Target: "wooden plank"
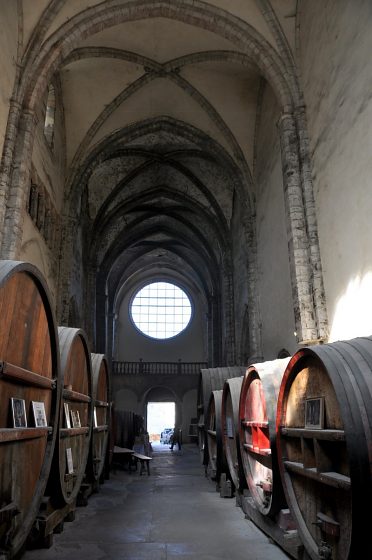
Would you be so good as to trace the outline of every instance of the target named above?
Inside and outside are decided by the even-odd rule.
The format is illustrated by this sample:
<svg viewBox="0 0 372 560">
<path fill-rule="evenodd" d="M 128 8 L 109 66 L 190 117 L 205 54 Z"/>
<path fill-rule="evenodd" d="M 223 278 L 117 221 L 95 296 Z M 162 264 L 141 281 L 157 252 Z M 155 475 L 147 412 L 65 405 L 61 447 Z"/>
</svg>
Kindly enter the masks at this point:
<svg viewBox="0 0 372 560">
<path fill-rule="evenodd" d="M 8 362 L 0 362 L 0 377 L 10 379 L 38 387 L 53 390 L 56 386 L 56 381 L 33 372 L 15 365 Z"/>
<path fill-rule="evenodd" d="M 128 453 L 133 454 L 136 452 L 132 449 L 119 447 L 120 446 L 114 446 L 114 454 L 126 454 Z"/>
<path fill-rule="evenodd" d="M 96 433 L 103 432 L 108 430 L 108 425 L 101 425 L 103 426 L 98 426 L 93 428 L 94 433 Z"/>
<path fill-rule="evenodd" d="M 109 403 L 104 401 L 96 400 L 95 399 L 94 404 L 97 407 L 102 407 L 107 408 L 109 407 Z"/>
<path fill-rule="evenodd" d="M 147 461 L 148 460 L 152 460 L 152 458 L 141 454 L 139 453 L 134 452 L 133 456 L 141 460 Z"/>
<path fill-rule="evenodd" d="M 89 427 L 82 427 L 78 428 L 66 428 L 60 429 L 60 437 L 62 438 L 79 436 L 80 435 L 87 435 L 89 431 Z"/>
<path fill-rule="evenodd" d="M 241 422 L 242 426 L 247 427 L 253 427 L 268 428 L 269 424 L 269 422 L 267 421 L 251 421 L 241 420 Z"/>
<path fill-rule="evenodd" d="M 246 450 L 250 452 L 254 453 L 258 455 L 266 456 L 270 456 L 271 454 L 271 449 L 269 448 L 259 448 L 247 443 L 244 443 L 243 445 Z"/>
<path fill-rule="evenodd" d="M 281 529 L 277 522 L 269 517 L 261 514 L 252 498 L 247 496 L 237 495 L 237 503 L 242 509 L 246 516 L 246 519 L 251 521 L 275 542 L 289 555 L 295 560 L 305 560 L 303 548 L 300 538 L 296 530 L 288 530 L 288 531 Z"/>
<path fill-rule="evenodd" d="M 81 393 L 68 389 L 64 388 L 66 389 L 63 389 L 63 398 L 66 400 L 83 403 L 90 403 L 92 398 L 85 394 Z"/>
<path fill-rule="evenodd" d="M 342 489 L 347 490 L 351 490 L 351 480 L 350 478 L 339 473 L 331 472 L 324 472 L 320 473 L 314 468 L 305 468 L 302 463 L 298 463 L 289 461 L 284 461 L 285 468 L 288 470 L 303 476 L 317 481 L 333 487 Z"/>
<path fill-rule="evenodd" d="M 0 509 L 0 523 L 8 522 L 14 517 L 20 513 L 21 513 L 18 506 L 15 502 L 11 502 L 5 506 Z"/>
<path fill-rule="evenodd" d="M 280 430 L 280 434 L 284 436 L 291 437 L 300 437 L 313 438 L 321 440 L 332 441 L 345 441 L 345 434 L 344 430 L 322 429 L 323 430 L 300 428 L 289 428 L 281 427 Z"/>
<path fill-rule="evenodd" d="M 43 437 L 47 437 L 49 433 L 52 433 L 53 429 L 50 427 L 42 427 L 38 428 L 4 428 L 0 429 L 0 444 L 9 442 L 40 438 Z"/>
</svg>

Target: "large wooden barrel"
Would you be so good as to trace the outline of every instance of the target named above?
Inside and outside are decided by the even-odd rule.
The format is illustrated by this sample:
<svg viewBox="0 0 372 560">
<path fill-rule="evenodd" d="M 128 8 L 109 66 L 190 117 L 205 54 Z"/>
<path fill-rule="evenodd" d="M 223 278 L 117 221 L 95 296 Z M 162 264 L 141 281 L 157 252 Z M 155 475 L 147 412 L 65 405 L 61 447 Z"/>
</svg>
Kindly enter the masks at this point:
<svg viewBox="0 0 372 560">
<path fill-rule="evenodd" d="M 58 338 L 48 290 L 41 275 L 36 268 L 28 264 L 14 261 L 0 261 L 0 305 L 2 316 L 0 327 L 0 553 L 12 557 L 22 548 L 38 511 L 48 478 L 56 438 L 60 395 L 60 378 Z"/>
<path fill-rule="evenodd" d="M 239 439 L 239 409 L 240 395 L 243 377 L 237 377 L 235 378 L 227 379 L 224 384 L 222 396 L 221 418 L 222 426 L 222 437 L 224 452 L 231 479 L 236 489 L 243 491 L 247 486 L 244 474 Z"/>
<path fill-rule="evenodd" d="M 291 359 L 281 385 L 277 415 L 278 449 L 281 473 L 288 504 L 297 523 L 303 543 L 312 559 L 327 558 L 338 560 L 361 558 L 372 558 L 371 517 L 369 511 L 372 500 L 372 338 L 357 338 L 353 340 L 301 349 Z"/>
<path fill-rule="evenodd" d="M 91 353 L 92 369 L 92 387 L 93 409 L 93 424 L 90 449 L 87 466 L 87 474 L 88 480 L 98 484 L 104 469 L 109 438 L 110 418 L 110 378 L 108 365 L 106 357 L 102 354 Z"/>
<path fill-rule="evenodd" d="M 243 381 L 241 392 L 239 408 L 240 428 L 240 441 L 244 472 L 251 495 L 259 511 L 266 516 L 274 516 L 285 504 L 284 496 L 277 459 L 275 426 L 278 397 L 281 381 L 290 358 L 284 358 L 252 365 L 248 368 Z"/>
<path fill-rule="evenodd" d="M 239 377 L 245 374 L 246 367 L 235 366 L 237 367 L 226 367 L 201 369 L 199 378 L 198 389 L 198 404 L 197 408 L 198 412 L 198 442 L 201 460 L 202 464 L 207 465 L 209 460 L 208 453 L 206 420 L 207 410 L 211 393 L 213 390 L 222 390 L 225 380 L 230 378 Z"/>
<path fill-rule="evenodd" d="M 209 466 L 211 470 L 211 478 L 219 481 L 222 473 L 227 473 L 228 469 L 223 447 L 222 434 L 221 414 L 222 398 L 222 390 L 217 391 L 212 391 L 209 402 L 207 412 L 207 441 L 209 460 Z"/>
<path fill-rule="evenodd" d="M 92 401 L 92 369 L 90 352 L 85 332 L 77 328 L 59 327 L 58 331 L 61 361 L 61 371 L 63 387 L 61 402 L 59 412 L 59 430 L 53 460 L 52 468 L 47 488 L 47 494 L 55 507 L 62 507 L 67 504 L 71 504 L 76 498 L 80 488 L 86 467 L 89 450 L 92 425 L 93 406 Z"/>
</svg>

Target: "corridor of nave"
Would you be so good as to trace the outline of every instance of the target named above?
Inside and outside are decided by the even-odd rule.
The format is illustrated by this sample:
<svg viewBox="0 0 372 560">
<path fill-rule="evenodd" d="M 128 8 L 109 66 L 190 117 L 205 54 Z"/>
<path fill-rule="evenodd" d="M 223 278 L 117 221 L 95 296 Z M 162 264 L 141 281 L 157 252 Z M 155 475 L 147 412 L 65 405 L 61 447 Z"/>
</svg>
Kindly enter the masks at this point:
<svg viewBox="0 0 372 560">
<path fill-rule="evenodd" d="M 101 488 L 99 493 L 91 496 L 87 507 L 77 509 L 76 520 L 72 523 L 65 523 L 63 533 L 54 537 L 54 545 L 48 550 L 26 551 L 22 560 L 104 560 L 247 560 L 287 560 L 287 556 L 250 522 L 245 519 L 242 510 L 235 506 L 235 499 L 221 499 L 213 483 L 204 476 L 197 447 L 193 445 L 183 445 L 181 451 L 170 451 L 168 447 L 157 445 L 154 450 L 150 476 L 118 469 Z"/>
</svg>

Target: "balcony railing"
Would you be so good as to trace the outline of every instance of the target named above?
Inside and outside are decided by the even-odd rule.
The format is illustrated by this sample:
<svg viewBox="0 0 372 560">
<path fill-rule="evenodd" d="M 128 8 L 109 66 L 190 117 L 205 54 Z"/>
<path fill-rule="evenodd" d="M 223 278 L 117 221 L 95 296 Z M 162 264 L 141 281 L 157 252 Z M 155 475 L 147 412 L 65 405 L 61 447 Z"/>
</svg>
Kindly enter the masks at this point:
<svg viewBox="0 0 372 560">
<path fill-rule="evenodd" d="M 146 362 L 141 360 L 137 362 L 128 362 L 114 361 L 112 370 L 114 375 L 161 375 L 159 374 L 168 375 L 197 375 L 200 373 L 200 369 L 207 368 L 207 362 L 184 362 L 180 361 L 176 362 Z"/>
</svg>

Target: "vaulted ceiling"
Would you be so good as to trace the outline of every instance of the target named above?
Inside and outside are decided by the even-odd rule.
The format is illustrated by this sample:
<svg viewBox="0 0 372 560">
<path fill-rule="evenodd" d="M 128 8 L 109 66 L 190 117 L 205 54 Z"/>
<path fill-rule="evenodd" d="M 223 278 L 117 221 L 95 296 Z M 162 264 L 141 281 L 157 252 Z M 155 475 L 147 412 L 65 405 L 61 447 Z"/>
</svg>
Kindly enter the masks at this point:
<svg viewBox="0 0 372 560">
<path fill-rule="evenodd" d="M 149 273 L 169 275 L 182 273 L 207 299 L 221 290 L 218 270 L 229 265 L 231 224 L 234 203 L 243 207 L 248 222 L 254 211 L 255 138 L 263 86 L 268 80 L 283 104 L 290 98 L 297 0 L 215 0 L 208 2 L 185 0 L 164 1 L 24 0 L 18 16 L 22 19 L 25 60 L 33 63 L 35 83 L 44 73 L 59 82 L 59 94 L 64 110 L 66 150 L 66 212 L 71 214 L 81 207 L 81 196 L 85 197 L 87 218 L 90 222 L 89 242 L 86 248 L 91 263 L 99 272 L 99 281 L 111 294 L 111 305 L 127 280 Z"/>
</svg>

